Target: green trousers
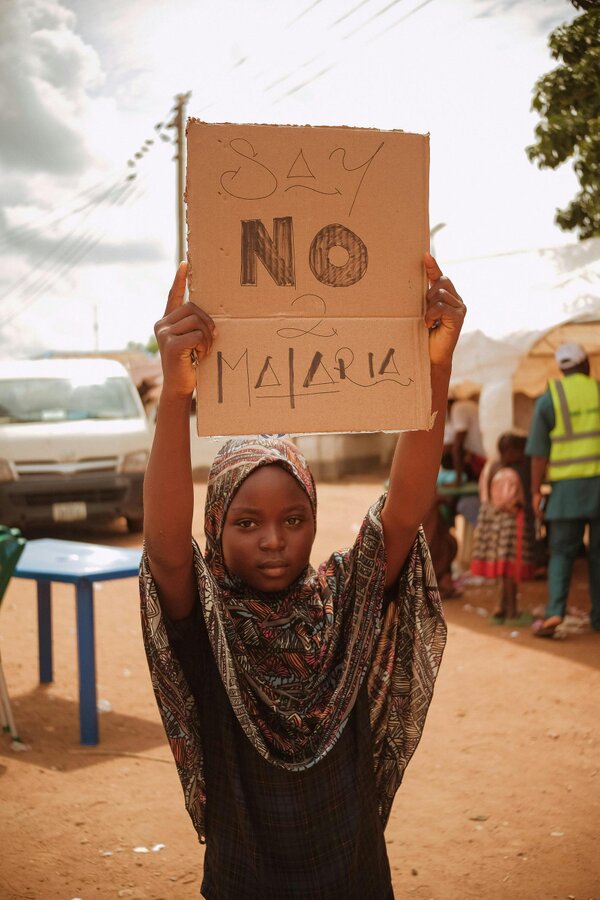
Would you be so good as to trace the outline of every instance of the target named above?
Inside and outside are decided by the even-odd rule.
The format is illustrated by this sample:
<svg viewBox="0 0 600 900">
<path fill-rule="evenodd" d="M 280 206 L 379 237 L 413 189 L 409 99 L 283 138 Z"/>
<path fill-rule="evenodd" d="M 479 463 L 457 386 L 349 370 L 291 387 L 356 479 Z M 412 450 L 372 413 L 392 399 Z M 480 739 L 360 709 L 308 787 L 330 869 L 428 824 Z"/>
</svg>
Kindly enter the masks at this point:
<svg viewBox="0 0 600 900">
<path fill-rule="evenodd" d="M 573 566 L 579 552 L 583 538 L 585 525 L 589 523 L 589 546 L 588 550 L 589 584 L 591 600 L 591 625 L 594 630 L 600 630 L 600 519 L 587 520 L 581 519 L 557 519 L 548 522 L 550 559 L 548 569 L 548 601 L 545 614 L 547 618 L 554 616 L 564 617 L 566 611 Z"/>
</svg>

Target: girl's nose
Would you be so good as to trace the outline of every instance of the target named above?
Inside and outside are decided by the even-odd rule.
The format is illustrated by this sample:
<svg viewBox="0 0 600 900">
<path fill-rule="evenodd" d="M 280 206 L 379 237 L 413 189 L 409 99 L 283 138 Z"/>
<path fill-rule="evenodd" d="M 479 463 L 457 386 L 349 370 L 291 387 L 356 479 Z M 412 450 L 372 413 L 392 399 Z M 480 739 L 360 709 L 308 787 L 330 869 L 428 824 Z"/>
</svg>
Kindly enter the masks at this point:
<svg viewBox="0 0 600 900">
<path fill-rule="evenodd" d="M 285 544 L 285 540 L 283 530 L 276 526 L 272 526 L 264 529 L 259 546 L 265 550 L 282 549 Z"/>
</svg>

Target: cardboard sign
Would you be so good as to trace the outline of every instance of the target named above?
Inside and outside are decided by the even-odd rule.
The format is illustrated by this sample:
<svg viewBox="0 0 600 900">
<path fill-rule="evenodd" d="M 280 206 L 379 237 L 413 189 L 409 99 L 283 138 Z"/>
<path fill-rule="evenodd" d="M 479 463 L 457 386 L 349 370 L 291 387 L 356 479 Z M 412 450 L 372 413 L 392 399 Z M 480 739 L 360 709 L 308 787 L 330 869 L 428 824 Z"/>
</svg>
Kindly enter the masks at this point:
<svg viewBox="0 0 600 900">
<path fill-rule="evenodd" d="M 192 119 L 187 124 L 187 182 L 186 186 L 190 300 L 205 309 L 216 321 L 219 334 L 212 353 L 197 369 L 198 434 L 227 435 L 429 429 L 431 405 L 427 331 L 422 320 L 427 286 L 422 259 L 429 242 L 428 207 L 428 136 L 352 128 L 209 124 Z"/>
</svg>

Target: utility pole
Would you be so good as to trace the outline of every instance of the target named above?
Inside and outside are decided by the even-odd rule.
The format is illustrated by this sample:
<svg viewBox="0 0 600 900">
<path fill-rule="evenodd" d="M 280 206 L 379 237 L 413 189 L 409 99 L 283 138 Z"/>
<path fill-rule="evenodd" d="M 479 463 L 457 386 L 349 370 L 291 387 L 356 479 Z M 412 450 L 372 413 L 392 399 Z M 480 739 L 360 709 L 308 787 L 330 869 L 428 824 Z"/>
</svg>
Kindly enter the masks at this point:
<svg viewBox="0 0 600 900">
<path fill-rule="evenodd" d="M 184 94 L 178 94 L 175 99 L 176 103 L 172 110 L 174 117 L 167 127 L 175 129 L 175 141 L 177 152 L 174 158 L 177 163 L 177 255 L 176 264 L 186 259 L 186 237 L 184 203 L 185 181 L 185 122 L 186 118 L 185 111 L 187 102 L 191 95 L 191 91 Z"/>
</svg>

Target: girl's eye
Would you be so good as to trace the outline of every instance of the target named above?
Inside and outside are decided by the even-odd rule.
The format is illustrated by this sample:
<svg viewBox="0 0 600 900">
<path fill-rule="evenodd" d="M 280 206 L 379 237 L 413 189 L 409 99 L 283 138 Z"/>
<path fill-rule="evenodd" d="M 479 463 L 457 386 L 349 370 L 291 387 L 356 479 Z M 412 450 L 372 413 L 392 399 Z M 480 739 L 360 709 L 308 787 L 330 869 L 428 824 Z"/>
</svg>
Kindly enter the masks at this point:
<svg viewBox="0 0 600 900">
<path fill-rule="evenodd" d="M 252 527 L 255 523 L 251 520 L 247 519 L 243 520 L 240 520 L 236 523 L 238 527 L 240 527 L 244 529 L 248 529 Z"/>
<path fill-rule="evenodd" d="M 294 526 L 301 524 L 303 520 L 302 517 L 298 516 L 290 516 L 287 520 L 288 524 Z"/>
</svg>

